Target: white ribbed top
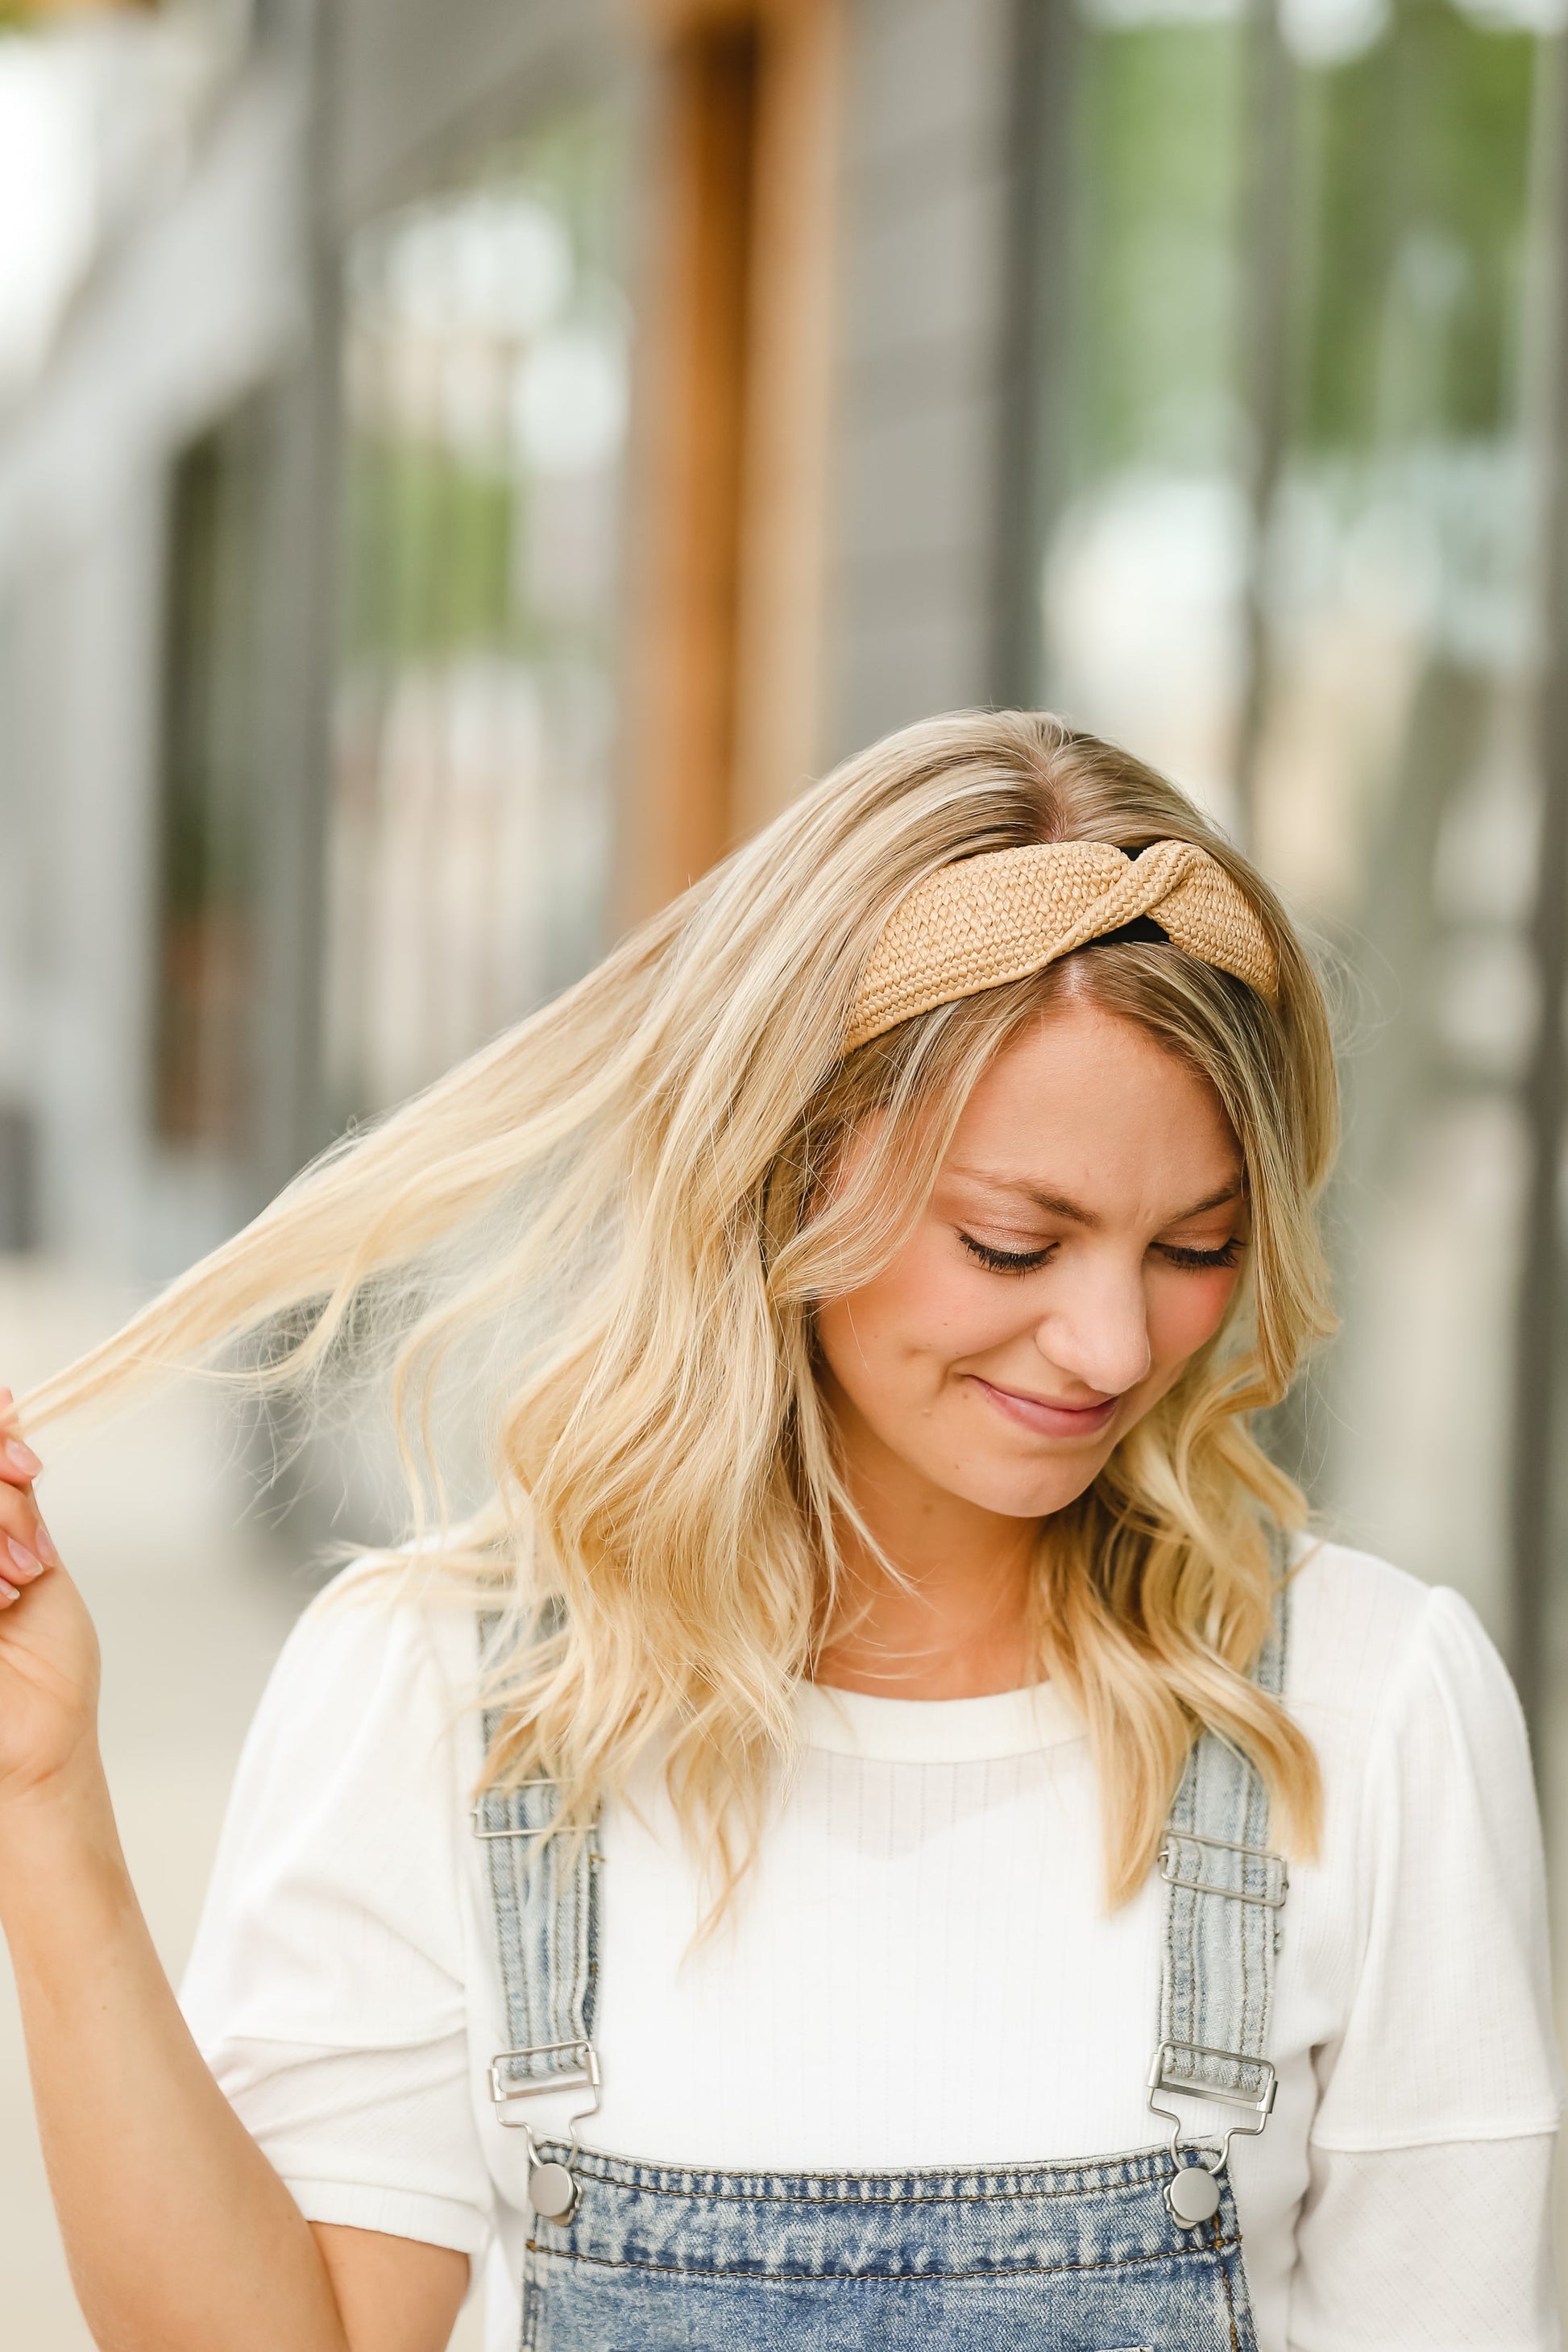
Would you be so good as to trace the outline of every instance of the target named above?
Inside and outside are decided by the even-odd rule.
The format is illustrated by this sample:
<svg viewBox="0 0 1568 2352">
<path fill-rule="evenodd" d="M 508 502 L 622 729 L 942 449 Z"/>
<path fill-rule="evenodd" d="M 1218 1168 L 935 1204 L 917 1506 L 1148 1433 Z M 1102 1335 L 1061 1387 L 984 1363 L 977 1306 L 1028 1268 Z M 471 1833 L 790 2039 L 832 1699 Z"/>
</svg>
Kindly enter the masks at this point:
<svg viewBox="0 0 1568 2352">
<path fill-rule="evenodd" d="M 1049 1685 L 990 1698 L 931 1703 L 811 1689 L 801 1695 L 806 1751 L 734 1914 L 715 1937 L 692 1945 L 702 1899 L 658 1787 L 606 1820 L 599 2042 L 605 2097 L 584 2138 L 627 2157 L 746 2169 L 876 2168 L 1088 2157 L 1154 2144 L 1142 2084 L 1156 2034 L 1161 1889 L 1108 1916 L 1101 1895 L 1099 1797 L 1084 1739 Z M 1323 1857 L 1292 1868 L 1271 2040 L 1280 2094 L 1266 2135 L 1236 2144 L 1232 2163 L 1261 2352 L 1431 2352 L 1435 2346 L 1531 2352 L 1555 2343 L 1546 2210 L 1558 2089 L 1549 2020 L 1541 1854 L 1522 1730 L 1508 1679 L 1467 1605 L 1363 1555 L 1326 1546 L 1298 1576 L 1287 1696 L 1322 1758 L 1328 1806 Z M 477 1724 L 461 1711 L 474 1630 L 463 1612 L 352 1597 L 310 1612 L 288 1645 L 248 1741 L 184 2001 L 229 2096 L 310 2216 L 499 2254 L 491 2343 L 510 2347 L 526 2219 L 521 2137 L 494 2124 L 483 2071 L 504 2038 L 479 1863 L 465 1805 L 478 1761 Z"/>
<path fill-rule="evenodd" d="M 1026 1755 L 1079 1737 L 1081 1727 L 1054 1686 L 1046 1683 L 1013 1692 L 965 1700 L 912 1701 L 808 1685 L 799 1693 L 800 1719 L 805 1738 L 813 1750 L 886 1763 L 963 1764 Z"/>
</svg>

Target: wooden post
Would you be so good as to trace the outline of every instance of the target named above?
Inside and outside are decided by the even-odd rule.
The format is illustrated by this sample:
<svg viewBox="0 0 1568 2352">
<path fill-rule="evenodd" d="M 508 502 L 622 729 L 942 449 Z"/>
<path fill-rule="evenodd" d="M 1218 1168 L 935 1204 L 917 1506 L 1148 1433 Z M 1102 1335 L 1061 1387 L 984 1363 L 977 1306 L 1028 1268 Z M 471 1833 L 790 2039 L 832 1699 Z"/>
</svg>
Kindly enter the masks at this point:
<svg viewBox="0 0 1568 2352">
<path fill-rule="evenodd" d="M 832 297 L 831 241 L 837 0 L 709 0 L 709 5 L 662 5 L 654 18 L 661 95 L 656 152 L 655 225 L 644 278 L 634 480 L 619 912 L 631 921 L 668 899 L 784 801 L 810 770 L 816 750 Z"/>
<path fill-rule="evenodd" d="M 836 0 L 774 0 L 765 10 L 753 182 L 753 238 L 737 654 L 736 724 L 729 841 L 739 840 L 769 820 L 812 776 L 820 757 L 835 320 L 840 17 Z"/>
</svg>

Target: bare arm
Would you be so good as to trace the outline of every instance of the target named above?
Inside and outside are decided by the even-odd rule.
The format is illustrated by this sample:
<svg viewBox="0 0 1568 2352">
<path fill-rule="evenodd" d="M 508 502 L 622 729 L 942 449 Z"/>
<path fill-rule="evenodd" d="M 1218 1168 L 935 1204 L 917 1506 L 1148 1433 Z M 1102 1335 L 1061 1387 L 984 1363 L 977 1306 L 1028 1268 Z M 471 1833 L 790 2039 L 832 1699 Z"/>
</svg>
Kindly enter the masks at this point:
<svg viewBox="0 0 1568 2352">
<path fill-rule="evenodd" d="M 9 1397 L 0 1391 L 0 1576 L 19 1598 L 0 1597 L 0 1920 L 15 1969 L 44 2151 L 75 2284 L 95 2340 L 107 2352 L 443 2352 L 467 2285 L 468 2257 L 447 2249 L 349 2229 L 311 2229 L 218 2088 L 190 2036 L 149 1936 L 121 1853 L 96 1740 L 97 1643 L 86 1609 L 42 1528 L 31 1492 L 32 1457 L 5 1449 Z"/>
</svg>

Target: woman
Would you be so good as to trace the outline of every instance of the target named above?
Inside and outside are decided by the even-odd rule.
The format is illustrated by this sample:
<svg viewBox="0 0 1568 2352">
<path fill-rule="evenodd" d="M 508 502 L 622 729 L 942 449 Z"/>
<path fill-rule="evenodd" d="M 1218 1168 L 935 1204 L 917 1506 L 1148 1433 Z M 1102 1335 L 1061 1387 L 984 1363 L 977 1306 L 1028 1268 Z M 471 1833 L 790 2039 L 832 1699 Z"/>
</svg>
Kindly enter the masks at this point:
<svg viewBox="0 0 1568 2352">
<path fill-rule="evenodd" d="M 251 1333 L 258 1379 L 299 1381 L 358 1349 L 386 1367 L 416 1506 L 403 1565 L 363 1563 L 304 1616 L 247 1746 L 181 2018 L 124 1875 L 94 1741 L 91 1629 L 36 1512 L 33 1451 L 11 1437 L 3 1515 L 13 1563 L 0 1627 L 0 1885 L 56 2196 L 89 2320 L 121 2352 L 438 2352 L 486 2245 L 498 2251 L 492 2342 L 547 2347 L 929 2346 L 1233 2351 L 1553 2343 L 1546 2193 L 1559 2095 L 1548 2018 L 1539 1843 L 1520 1715 L 1500 1664 L 1462 1601 L 1302 1533 L 1303 1500 L 1247 1433 L 1329 1321 L 1311 1211 L 1333 1148 L 1334 1086 L 1319 984 L 1276 897 L 1175 790 L 1124 754 L 1039 715 L 944 718 L 851 761 L 555 1004 L 312 1172 L 117 1339 L 26 1402 L 26 1427 Z M 464 1517 L 447 1498 L 479 1434 L 479 1482 Z"/>
</svg>

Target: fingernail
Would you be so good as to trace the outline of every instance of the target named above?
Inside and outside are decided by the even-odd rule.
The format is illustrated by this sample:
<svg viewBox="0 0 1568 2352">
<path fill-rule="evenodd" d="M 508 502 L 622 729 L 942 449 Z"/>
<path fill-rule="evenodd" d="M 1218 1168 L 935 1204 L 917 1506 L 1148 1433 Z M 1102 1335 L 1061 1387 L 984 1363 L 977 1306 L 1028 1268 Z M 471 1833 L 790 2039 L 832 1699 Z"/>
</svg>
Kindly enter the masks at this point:
<svg viewBox="0 0 1568 2352">
<path fill-rule="evenodd" d="M 35 1529 L 34 1545 L 38 1556 L 47 1565 L 57 1565 L 59 1561 L 58 1552 L 47 1528 L 39 1521 Z"/>
<path fill-rule="evenodd" d="M 22 1440 L 11 1439 L 6 1442 L 5 1452 L 7 1464 L 29 1479 L 39 1474 L 44 1466 L 40 1459 Z"/>
<path fill-rule="evenodd" d="M 7 1538 L 7 1549 L 16 1566 L 26 1576 L 33 1576 L 39 1572 L 41 1566 L 40 1560 L 16 1538 Z"/>
<path fill-rule="evenodd" d="M 0 1578 L 0 1606 L 6 1606 L 17 1600 L 20 1596 L 18 1590 L 4 1580 Z"/>
</svg>

